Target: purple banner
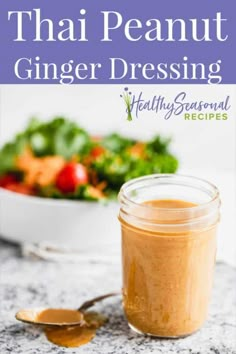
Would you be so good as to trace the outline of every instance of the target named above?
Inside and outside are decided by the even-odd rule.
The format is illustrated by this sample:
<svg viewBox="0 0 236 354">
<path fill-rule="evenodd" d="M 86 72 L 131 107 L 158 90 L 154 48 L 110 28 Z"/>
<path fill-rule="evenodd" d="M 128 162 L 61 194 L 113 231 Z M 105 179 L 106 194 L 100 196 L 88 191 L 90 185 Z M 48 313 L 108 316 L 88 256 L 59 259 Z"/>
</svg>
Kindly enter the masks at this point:
<svg viewBox="0 0 236 354">
<path fill-rule="evenodd" d="M 139 1 L 103 0 L 63 0 L 59 1 L 27 0 L 0 0 L 0 84 L 8 84 L 125 84 L 231 84 L 236 83 L 235 58 L 235 0 L 201 0 L 197 1 L 181 0 L 148 0 L 144 2 Z"/>
</svg>

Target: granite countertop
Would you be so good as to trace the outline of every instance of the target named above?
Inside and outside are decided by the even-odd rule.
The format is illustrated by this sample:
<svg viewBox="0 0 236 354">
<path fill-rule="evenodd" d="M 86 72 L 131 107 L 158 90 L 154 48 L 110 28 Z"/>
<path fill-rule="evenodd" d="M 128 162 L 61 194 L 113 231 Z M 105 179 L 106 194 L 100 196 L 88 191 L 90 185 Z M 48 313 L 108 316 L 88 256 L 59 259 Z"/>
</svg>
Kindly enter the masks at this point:
<svg viewBox="0 0 236 354">
<path fill-rule="evenodd" d="M 203 329 L 191 336 L 177 340 L 160 340 L 137 335 L 129 329 L 122 313 L 121 301 L 119 297 L 108 299 L 98 306 L 99 310 L 110 318 L 110 322 L 99 330 L 96 337 L 88 344 L 79 348 L 65 348 L 55 346 L 47 341 L 40 329 L 17 322 L 14 318 L 14 314 L 19 308 L 39 306 L 58 306 L 75 308 L 85 300 L 97 295 L 103 294 L 120 288 L 120 265 L 118 260 L 114 259 L 102 261 L 82 260 L 76 263 L 36 261 L 29 258 L 22 258 L 18 247 L 0 241 L 0 302 L 1 306 L 0 327 L 0 354 L 10 353 L 15 354 L 73 354 L 77 353 L 98 354 L 116 354 L 144 353 L 171 354 L 175 353 L 188 354 L 236 354 L 236 269 L 219 262 L 216 267 L 214 288 L 209 318 Z"/>
</svg>

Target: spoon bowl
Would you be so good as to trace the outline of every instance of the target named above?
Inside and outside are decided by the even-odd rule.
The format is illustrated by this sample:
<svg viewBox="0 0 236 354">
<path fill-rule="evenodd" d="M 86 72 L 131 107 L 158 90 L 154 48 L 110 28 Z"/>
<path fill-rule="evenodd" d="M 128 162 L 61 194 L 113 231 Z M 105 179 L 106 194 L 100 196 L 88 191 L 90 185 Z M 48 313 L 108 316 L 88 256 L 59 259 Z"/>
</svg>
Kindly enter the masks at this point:
<svg viewBox="0 0 236 354">
<path fill-rule="evenodd" d="M 22 309 L 16 313 L 15 318 L 20 321 L 30 324 L 43 326 L 54 327 L 82 326 L 87 325 L 84 316 L 84 311 L 91 307 L 96 303 L 105 299 L 112 296 L 119 295 L 119 292 L 111 293 L 96 297 L 83 303 L 77 310 L 70 309 L 56 308 L 42 308 Z"/>
<path fill-rule="evenodd" d="M 60 308 L 61 309 L 38 308 L 32 309 L 22 309 L 16 313 L 15 318 L 20 321 L 30 324 L 34 324 L 38 325 L 59 327 L 68 326 L 81 326 L 85 324 L 83 313 L 77 310 L 64 309 Z"/>
</svg>

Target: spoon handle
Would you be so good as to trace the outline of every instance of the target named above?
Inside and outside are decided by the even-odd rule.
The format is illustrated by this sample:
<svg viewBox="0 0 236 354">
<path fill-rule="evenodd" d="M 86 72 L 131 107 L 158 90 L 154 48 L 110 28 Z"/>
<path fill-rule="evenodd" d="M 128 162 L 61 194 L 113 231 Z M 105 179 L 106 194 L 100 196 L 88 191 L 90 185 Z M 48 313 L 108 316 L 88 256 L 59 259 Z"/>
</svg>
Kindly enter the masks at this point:
<svg viewBox="0 0 236 354">
<path fill-rule="evenodd" d="M 96 297 L 83 303 L 78 309 L 78 311 L 83 311 L 91 307 L 96 303 L 103 300 L 103 299 L 107 299 L 106 298 L 118 295 L 120 295 L 120 292 L 112 292 L 114 293 L 110 293 L 100 296 Z"/>
</svg>

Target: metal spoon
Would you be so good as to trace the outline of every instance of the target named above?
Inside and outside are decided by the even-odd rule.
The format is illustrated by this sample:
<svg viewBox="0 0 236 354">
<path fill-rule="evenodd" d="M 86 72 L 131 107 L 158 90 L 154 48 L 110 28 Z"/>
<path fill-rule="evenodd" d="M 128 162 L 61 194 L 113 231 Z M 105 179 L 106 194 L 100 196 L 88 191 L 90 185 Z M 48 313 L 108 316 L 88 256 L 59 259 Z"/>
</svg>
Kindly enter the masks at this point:
<svg viewBox="0 0 236 354">
<path fill-rule="evenodd" d="M 96 297 L 83 303 L 77 310 L 63 309 L 38 308 L 30 309 L 23 309 L 17 312 L 15 316 L 16 319 L 23 322 L 36 325 L 41 325 L 57 327 L 70 326 L 81 326 L 85 324 L 85 321 L 83 312 L 97 303 L 109 297 L 120 295 L 119 291 L 118 292 L 110 293 Z"/>
</svg>

